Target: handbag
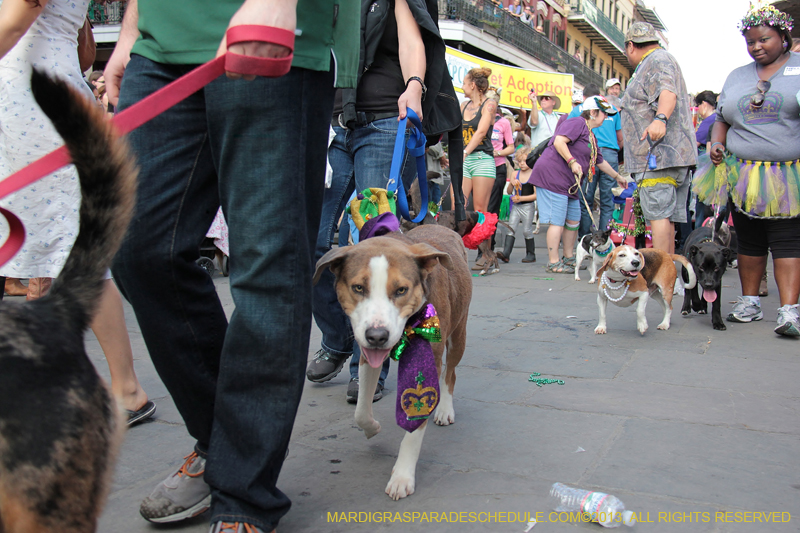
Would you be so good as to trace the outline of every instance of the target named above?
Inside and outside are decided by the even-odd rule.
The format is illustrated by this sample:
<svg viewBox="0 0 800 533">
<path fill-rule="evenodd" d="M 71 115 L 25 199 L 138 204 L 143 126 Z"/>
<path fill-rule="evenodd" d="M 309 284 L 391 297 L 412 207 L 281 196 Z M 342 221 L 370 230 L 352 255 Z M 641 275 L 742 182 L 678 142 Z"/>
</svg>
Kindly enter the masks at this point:
<svg viewBox="0 0 800 533">
<path fill-rule="evenodd" d="M 93 34 L 91 23 L 87 15 L 85 19 L 83 27 L 79 30 L 77 40 L 77 46 L 79 61 L 81 72 L 84 72 L 90 69 L 95 61 L 96 55 L 96 45 Z"/>
</svg>

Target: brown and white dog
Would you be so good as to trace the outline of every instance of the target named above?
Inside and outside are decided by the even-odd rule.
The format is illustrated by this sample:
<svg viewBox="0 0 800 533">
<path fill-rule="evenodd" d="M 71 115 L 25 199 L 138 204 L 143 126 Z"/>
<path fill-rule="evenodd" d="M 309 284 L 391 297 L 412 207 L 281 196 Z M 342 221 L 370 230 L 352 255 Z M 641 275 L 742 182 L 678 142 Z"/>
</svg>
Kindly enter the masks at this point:
<svg viewBox="0 0 800 533">
<path fill-rule="evenodd" d="M 439 377 L 440 400 L 432 419 L 438 426 L 454 423 L 453 392 L 456 377 L 455 370 L 465 351 L 467 321 L 472 292 L 472 280 L 462 239 L 454 231 L 435 225 L 422 225 L 405 234 L 395 233 L 367 239 L 356 245 L 331 250 L 318 261 L 314 278 L 315 283 L 326 267 L 335 274 L 338 300 L 351 321 L 353 331 L 362 353 L 359 370 L 359 392 L 355 414 L 356 422 L 369 439 L 382 429 L 372 413 L 372 392 L 376 387 L 383 362 L 403 334 L 407 320 L 429 302 L 436 308 L 440 322 L 442 342 L 431 344 Z M 415 491 L 415 470 L 427 422 L 404 436 L 386 491 L 394 501 L 407 496 Z M 445 344 L 448 355 L 443 359 Z"/>
<path fill-rule="evenodd" d="M 637 303 L 637 329 L 643 335 L 648 329 L 645 310 L 648 299 L 652 297 L 660 303 L 664 312 L 664 318 L 657 328 L 664 330 L 669 329 L 671 316 L 673 291 L 676 280 L 677 271 L 673 261 L 679 261 L 687 270 L 689 276 L 688 289 L 696 285 L 696 277 L 691 265 L 685 257 L 667 253 L 661 250 L 652 248 L 638 250 L 632 246 L 624 245 L 612 250 L 597 274 L 600 279 L 598 289 L 599 322 L 595 330 L 596 335 L 607 333 L 606 322 L 606 311 L 608 300 L 620 307 L 627 307 Z"/>
<path fill-rule="evenodd" d="M 107 271 L 123 237 L 133 210 L 136 170 L 126 148 L 101 110 L 63 83 L 52 79 L 35 70 L 30 83 L 35 99 L 64 139 L 78 171 L 81 187 L 80 230 L 65 264 L 46 296 L 31 302 L 3 302 L 0 308 L 0 533 L 89 533 L 95 531 L 125 424 L 110 392 L 85 353 L 84 336 L 97 307 Z"/>
</svg>

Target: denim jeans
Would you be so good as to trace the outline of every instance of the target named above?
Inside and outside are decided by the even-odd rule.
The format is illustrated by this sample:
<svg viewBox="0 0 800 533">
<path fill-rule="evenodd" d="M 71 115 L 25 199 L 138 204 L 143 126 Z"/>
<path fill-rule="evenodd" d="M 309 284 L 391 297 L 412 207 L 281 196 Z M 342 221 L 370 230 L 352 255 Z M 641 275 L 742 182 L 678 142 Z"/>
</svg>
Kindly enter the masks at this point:
<svg viewBox="0 0 800 533">
<path fill-rule="evenodd" d="M 398 122 L 395 116 L 377 120 L 350 130 L 337 126 L 333 127 L 335 136 L 328 150 L 328 159 L 333 171 L 331 187 L 325 189 L 320 227 L 316 245 L 316 261 L 330 250 L 337 222 L 342 211 L 343 201 L 349 197 L 353 190 L 360 191 L 370 187 L 387 188 Z M 313 310 L 315 320 L 322 333 L 322 348 L 336 356 L 349 357 L 352 353 L 356 371 L 354 376 L 351 362 L 351 377 L 357 377 L 359 350 L 354 348 L 354 337 L 349 319 L 340 306 L 335 290 L 335 277 L 327 268 L 314 287 Z M 416 165 L 406 154 L 400 169 L 406 192 L 416 176 Z M 380 382 L 382 385 L 390 367 L 388 358 L 381 373 Z"/>
<path fill-rule="evenodd" d="M 592 206 L 598 185 L 600 188 L 600 215 L 597 228 L 602 230 L 606 229 L 612 217 L 614 207 L 612 189 L 616 184 L 616 180 L 612 177 L 598 169 L 592 182 L 590 183 L 584 180 L 582 187 L 587 200 Z M 579 232 L 579 238 L 590 233 L 592 221 L 590 214 L 587 210 L 582 197 L 581 200 L 581 218 Z M 605 161 L 609 163 L 617 172 L 619 168 L 618 155 L 618 151 L 610 148 L 600 148 L 601 153 Z"/>
<path fill-rule="evenodd" d="M 128 234 L 114 262 L 113 273 L 124 296 L 131 302 L 155 367 L 171 395 L 200 454 L 208 458 L 204 479 L 212 489 L 211 521 L 243 521 L 270 532 L 290 507 L 289 498 L 276 488 L 303 387 L 311 323 L 313 256 L 324 189 L 325 153 L 334 92 L 332 73 L 295 69 L 281 78 L 233 81 L 222 76 L 171 109 L 143 125 L 128 136 L 140 168 L 136 210 Z M 221 204 L 229 228 L 230 286 L 235 308 L 229 324 L 211 279 L 196 263 L 199 245 Z M 121 89 L 120 110 L 130 106 L 190 70 L 191 66 L 165 65 L 134 55 L 127 67 Z"/>
</svg>

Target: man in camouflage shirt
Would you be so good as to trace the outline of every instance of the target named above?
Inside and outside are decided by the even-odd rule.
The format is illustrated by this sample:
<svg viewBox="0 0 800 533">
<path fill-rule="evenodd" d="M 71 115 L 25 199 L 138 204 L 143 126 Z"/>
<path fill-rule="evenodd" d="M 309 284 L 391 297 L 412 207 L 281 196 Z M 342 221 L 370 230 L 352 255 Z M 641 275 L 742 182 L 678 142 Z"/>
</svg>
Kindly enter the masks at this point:
<svg viewBox="0 0 800 533">
<path fill-rule="evenodd" d="M 644 216 L 651 226 L 653 246 L 674 254 L 674 223 L 687 222 L 686 202 L 690 187 L 689 168 L 696 164 L 697 155 L 691 118 L 688 94 L 681 70 L 675 58 L 659 45 L 659 39 L 652 25 L 644 22 L 637 22 L 631 25 L 625 37 L 625 53 L 631 65 L 636 68 L 622 99 L 622 129 L 626 155 L 625 162 L 626 168 L 636 180 Z"/>
</svg>

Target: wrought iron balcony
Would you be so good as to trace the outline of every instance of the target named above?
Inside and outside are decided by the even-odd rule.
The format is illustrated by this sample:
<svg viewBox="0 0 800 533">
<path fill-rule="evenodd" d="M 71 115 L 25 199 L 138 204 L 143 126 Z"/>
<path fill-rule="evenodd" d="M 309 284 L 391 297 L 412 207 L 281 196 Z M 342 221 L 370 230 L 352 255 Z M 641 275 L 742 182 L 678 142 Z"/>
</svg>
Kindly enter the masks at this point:
<svg viewBox="0 0 800 533">
<path fill-rule="evenodd" d="M 91 0 L 89 4 L 88 16 L 93 26 L 97 26 L 120 25 L 123 17 L 127 1 L 112 0 L 108 1 L 104 0 Z"/>
<path fill-rule="evenodd" d="M 593 40 L 597 46 L 616 59 L 627 62 L 624 53 L 624 34 L 596 5 L 593 0 L 570 0 L 570 12 L 567 20 L 574 26 Z"/>
<path fill-rule="evenodd" d="M 439 0 L 439 19 L 459 20 L 488 31 L 499 39 L 508 43 L 540 61 L 546 63 L 558 72 L 573 74 L 576 82 L 583 86 L 592 83 L 602 87 L 604 81 L 602 76 L 589 68 L 531 27 L 497 6 L 489 0 L 477 0 L 474 5 L 468 0 Z"/>
</svg>

